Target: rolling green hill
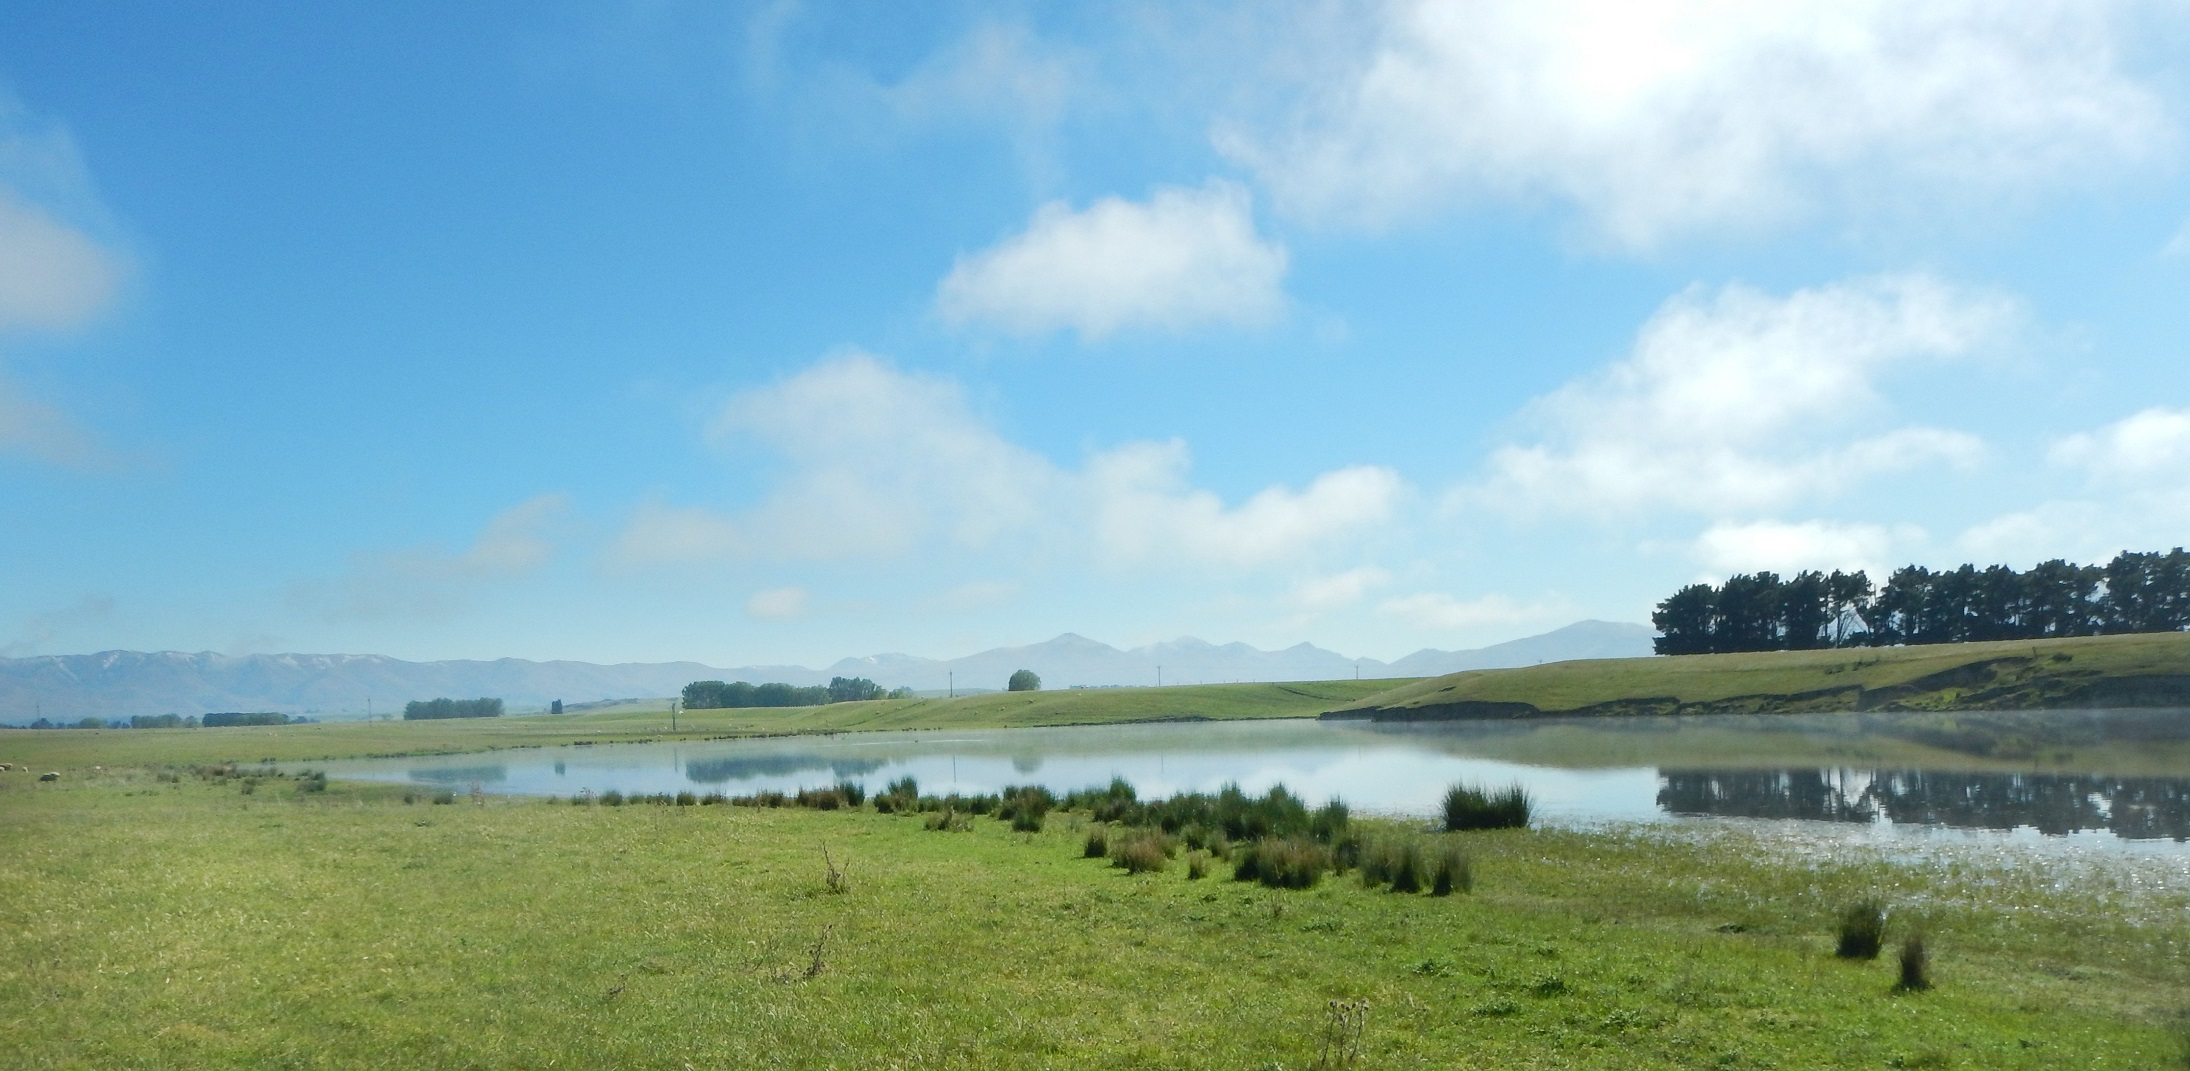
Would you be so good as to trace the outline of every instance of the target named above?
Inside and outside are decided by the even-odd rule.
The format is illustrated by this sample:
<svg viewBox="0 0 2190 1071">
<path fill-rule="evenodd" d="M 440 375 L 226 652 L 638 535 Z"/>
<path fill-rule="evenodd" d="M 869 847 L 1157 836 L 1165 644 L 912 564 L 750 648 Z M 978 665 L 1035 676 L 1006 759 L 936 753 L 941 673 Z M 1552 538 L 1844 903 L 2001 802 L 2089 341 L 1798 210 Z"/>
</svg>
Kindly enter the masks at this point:
<svg viewBox="0 0 2190 1071">
<path fill-rule="evenodd" d="M 1414 682 L 1335 709 L 1325 716 L 1401 720 L 1471 719 L 1648 714 L 1793 713 L 1808 712 L 2190 706 L 2190 632 L 2048 640 L 1573 661 L 1512 669 L 1471 671 Z"/>
</svg>

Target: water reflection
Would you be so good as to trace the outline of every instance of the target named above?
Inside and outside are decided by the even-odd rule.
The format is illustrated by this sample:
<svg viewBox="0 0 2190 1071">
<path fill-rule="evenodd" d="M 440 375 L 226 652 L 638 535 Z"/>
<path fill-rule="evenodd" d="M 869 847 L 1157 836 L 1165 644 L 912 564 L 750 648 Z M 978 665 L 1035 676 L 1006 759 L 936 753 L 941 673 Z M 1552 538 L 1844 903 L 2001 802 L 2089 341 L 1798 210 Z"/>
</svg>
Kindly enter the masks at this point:
<svg viewBox="0 0 2190 1071">
<path fill-rule="evenodd" d="M 1932 770 L 1864 771 L 1840 769 L 1800 769 L 1772 771 L 1667 770 L 1661 773 L 1657 803 L 1671 814 L 1866 823 L 1883 822 L 2001 830 L 2028 828 L 2055 835 L 2086 831 L 2109 831 L 2124 839 L 2190 840 L 2190 779 L 2035 773 L 1964 772 Z"/>
<path fill-rule="evenodd" d="M 1567 826 L 1716 817 L 1815 823 L 1814 834 L 1885 835 L 1940 827 L 2064 834 L 2098 831 L 2106 842 L 2190 843 L 2190 714 L 2183 711 L 1579 719 L 1394 725 L 1312 720 L 1176 723 L 1036 729 L 893 732 L 622 745 L 315 764 L 337 777 L 395 780 L 545 796 L 617 790 L 627 794 L 794 791 L 851 779 L 872 791 L 900 777 L 914 777 L 928 793 L 986 793 L 1028 782 L 1065 792 L 1124 778 L 1146 797 L 1216 789 L 1229 782 L 1258 793 L 1280 783 L 1312 803 L 1340 797 L 1361 812 L 1431 816 L 1452 783 L 1521 784 L 1536 796 L 1544 822 Z"/>
<path fill-rule="evenodd" d="M 723 785 L 730 782 L 751 782 L 767 778 L 795 777 L 802 774 L 826 774 L 833 779 L 859 779 L 882 768 L 884 762 L 873 760 L 854 760 L 815 754 L 790 753 L 686 760 L 683 773 L 690 782 L 703 785 Z"/>
</svg>

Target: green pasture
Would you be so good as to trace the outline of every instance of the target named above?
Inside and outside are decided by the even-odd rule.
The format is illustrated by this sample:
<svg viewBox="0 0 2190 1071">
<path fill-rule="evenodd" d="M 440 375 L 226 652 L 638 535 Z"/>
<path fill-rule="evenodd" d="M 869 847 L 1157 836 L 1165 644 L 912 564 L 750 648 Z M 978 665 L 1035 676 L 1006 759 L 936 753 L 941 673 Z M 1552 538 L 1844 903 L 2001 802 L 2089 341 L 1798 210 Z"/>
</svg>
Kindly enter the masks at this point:
<svg viewBox="0 0 2190 1071">
<path fill-rule="evenodd" d="M 1753 697 L 1794 697 L 1858 686 L 1869 691 L 1913 685 L 1968 667 L 2000 663 L 1993 681 L 1940 682 L 1914 705 L 1950 708 L 1963 695 L 2003 681 L 2069 685 L 2101 678 L 2190 676 L 2190 633 L 2162 633 L 2046 640 L 1567 661 L 1522 668 L 1470 671 L 1408 683 L 1360 700 L 1343 709 L 1400 711 L 1467 702 L 1528 704 L 1544 712 L 1577 711 L 1638 700 L 1665 699 L 1687 704 L 1709 703 Z M 1845 700 L 1821 700 L 1823 710 Z"/>
<path fill-rule="evenodd" d="M 1085 818 L 1057 811 L 1037 835 L 978 818 L 969 832 L 929 832 L 918 817 L 714 806 L 575 806 L 525 798 L 404 805 L 398 787 L 307 787 L 294 779 L 208 781 L 111 768 L 50 783 L 0 779 L 0 1067 L 894 1068 L 1423 1068 L 2157 1068 L 2179 1059 L 2190 906 L 2180 884 L 2100 866 L 2034 861 L 1888 862 L 1858 850 L 1823 852 L 1736 832 L 1464 833 L 1476 891 L 1443 899 L 1366 890 L 1348 876 L 1287 893 L 1169 869 L 1134 876 L 1079 855 Z M 1920 926 L 1933 953 L 1933 989 L 1897 992 L 1892 958 L 1852 963 L 1831 955 L 1835 914 L 1866 895 L 1889 903 L 1888 943 Z M 1333 1001 L 1366 1002 L 1357 1051 L 1325 1048 Z M 849 872 L 849 892 L 826 892 L 823 850 Z"/>
<path fill-rule="evenodd" d="M 1030 727 L 1168 720 L 1307 717 L 1393 686 L 1389 680 L 1238 684 L 990 693 L 952 699 L 881 700 L 798 708 L 750 708 L 685 711 L 672 724 L 668 700 L 573 714 L 431 721 L 350 722 L 210 729 L 0 730 L 0 761 L 45 769 L 87 769 L 91 766 L 321 760 L 335 758 L 438 754 L 569 744 L 895 729 Z"/>
</svg>

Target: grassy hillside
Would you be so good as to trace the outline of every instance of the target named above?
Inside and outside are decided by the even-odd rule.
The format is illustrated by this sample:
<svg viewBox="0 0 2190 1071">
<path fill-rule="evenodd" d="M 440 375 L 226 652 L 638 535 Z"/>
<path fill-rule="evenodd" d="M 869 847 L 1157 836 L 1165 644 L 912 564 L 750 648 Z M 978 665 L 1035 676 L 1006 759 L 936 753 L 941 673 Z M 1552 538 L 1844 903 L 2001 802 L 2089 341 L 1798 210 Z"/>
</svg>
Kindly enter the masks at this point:
<svg viewBox="0 0 2190 1071">
<path fill-rule="evenodd" d="M 951 699 L 886 700 L 811 707 L 689 711 L 679 716 L 673 732 L 666 702 L 565 715 L 412 722 L 354 722 L 222 729 L 0 730 L 0 762 L 28 764 L 41 770 L 110 765 L 139 765 L 279 761 L 449 753 L 565 744 L 894 729 L 998 728 L 1191 719 L 1308 717 L 1390 687 L 1387 680 L 1206 685 L 985 694 Z"/>
<path fill-rule="evenodd" d="M 391 788 L 223 783 L 130 774 L 0 784 L 0 1067 L 81 1068 L 1309 1068 L 2148 1068 L 2174 1065 L 2190 914 L 2179 884 L 2090 865 L 1984 859 L 1898 862 L 1856 848 L 1822 855 L 1739 834 L 1506 832 L 1457 834 L 1475 858 L 1475 892 L 1442 899 L 1367 889 L 1350 876 L 1283 893 L 1229 880 L 1226 866 L 1191 882 L 1183 865 L 1135 876 L 1080 855 L 1085 816 L 1057 812 L 1033 835 L 983 817 L 966 832 L 927 832 L 918 816 L 694 806 L 573 807 L 532 800 L 405 806 Z M 1868 963 L 1833 957 L 1833 918 L 1866 895 L 1892 904 L 1888 938 L 1925 928 L 1935 988 L 1897 993 L 1893 952 Z M 1333 1001 L 1366 1001 L 1360 1033 L 1334 1056 L 1327 1041 Z M 851 874 L 848 892 L 825 891 L 822 844 Z"/>
<path fill-rule="evenodd" d="M 1347 705 L 1333 714 L 1398 719 L 1530 717 L 1541 715 L 1780 713 L 1873 710 L 1955 710 L 2072 707 L 2190 705 L 2190 632 L 2055 640 L 1575 661 L 1512 669 L 1464 672 L 1407 684 Z"/>
</svg>

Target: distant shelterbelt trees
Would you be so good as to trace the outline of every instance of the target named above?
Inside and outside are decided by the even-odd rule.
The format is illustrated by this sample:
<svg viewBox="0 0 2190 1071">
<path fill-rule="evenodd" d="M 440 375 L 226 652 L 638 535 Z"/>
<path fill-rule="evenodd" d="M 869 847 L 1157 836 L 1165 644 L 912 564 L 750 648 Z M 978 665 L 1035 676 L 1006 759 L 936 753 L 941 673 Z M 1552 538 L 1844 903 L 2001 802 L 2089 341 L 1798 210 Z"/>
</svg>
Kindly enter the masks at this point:
<svg viewBox="0 0 2190 1071">
<path fill-rule="evenodd" d="M 752 684 L 747 682 L 697 681 L 684 686 L 682 696 L 685 709 L 709 709 L 813 706 L 831 703 L 909 697 L 910 689 L 885 690 L 874 681 L 861 677 L 849 678 L 838 676 L 825 686 L 797 686 L 781 683 Z"/>
<path fill-rule="evenodd" d="M 201 720 L 203 727 L 257 726 L 289 724 L 289 716 L 276 712 L 218 712 L 205 714 Z"/>
<path fill-rule="evenodd" d="M 2124 552 L 2104 566 L 2077 565 L 2057 558 L 2021 572 L 2000 564 L 1981 569 L 1969 564 L 1938 573 L 1912 564 L 1896 571 L 1877 589 L 1865 573 L 1803 571 L 1786 580 L 1771 572 L 1736 575 L 1719 585 L 1698 584 L 1686 586 L 1659 604 L 1651 619 L 1662 635 L 1654 643 L 1659 655 L 1923 644 L 2174 631 L 2190 628 L 2190 554 L 2180 547 L 2168 552 Z"/>
<path fill-rule="evenodd" d="M 503 699 L 497 698 L 483 698 L 464 700 L 438 698 L 431 700 L 407 702 L 403 716 L 405 720 L 428 720 L 501 717 L 504 711 Z"/>
</svg>

